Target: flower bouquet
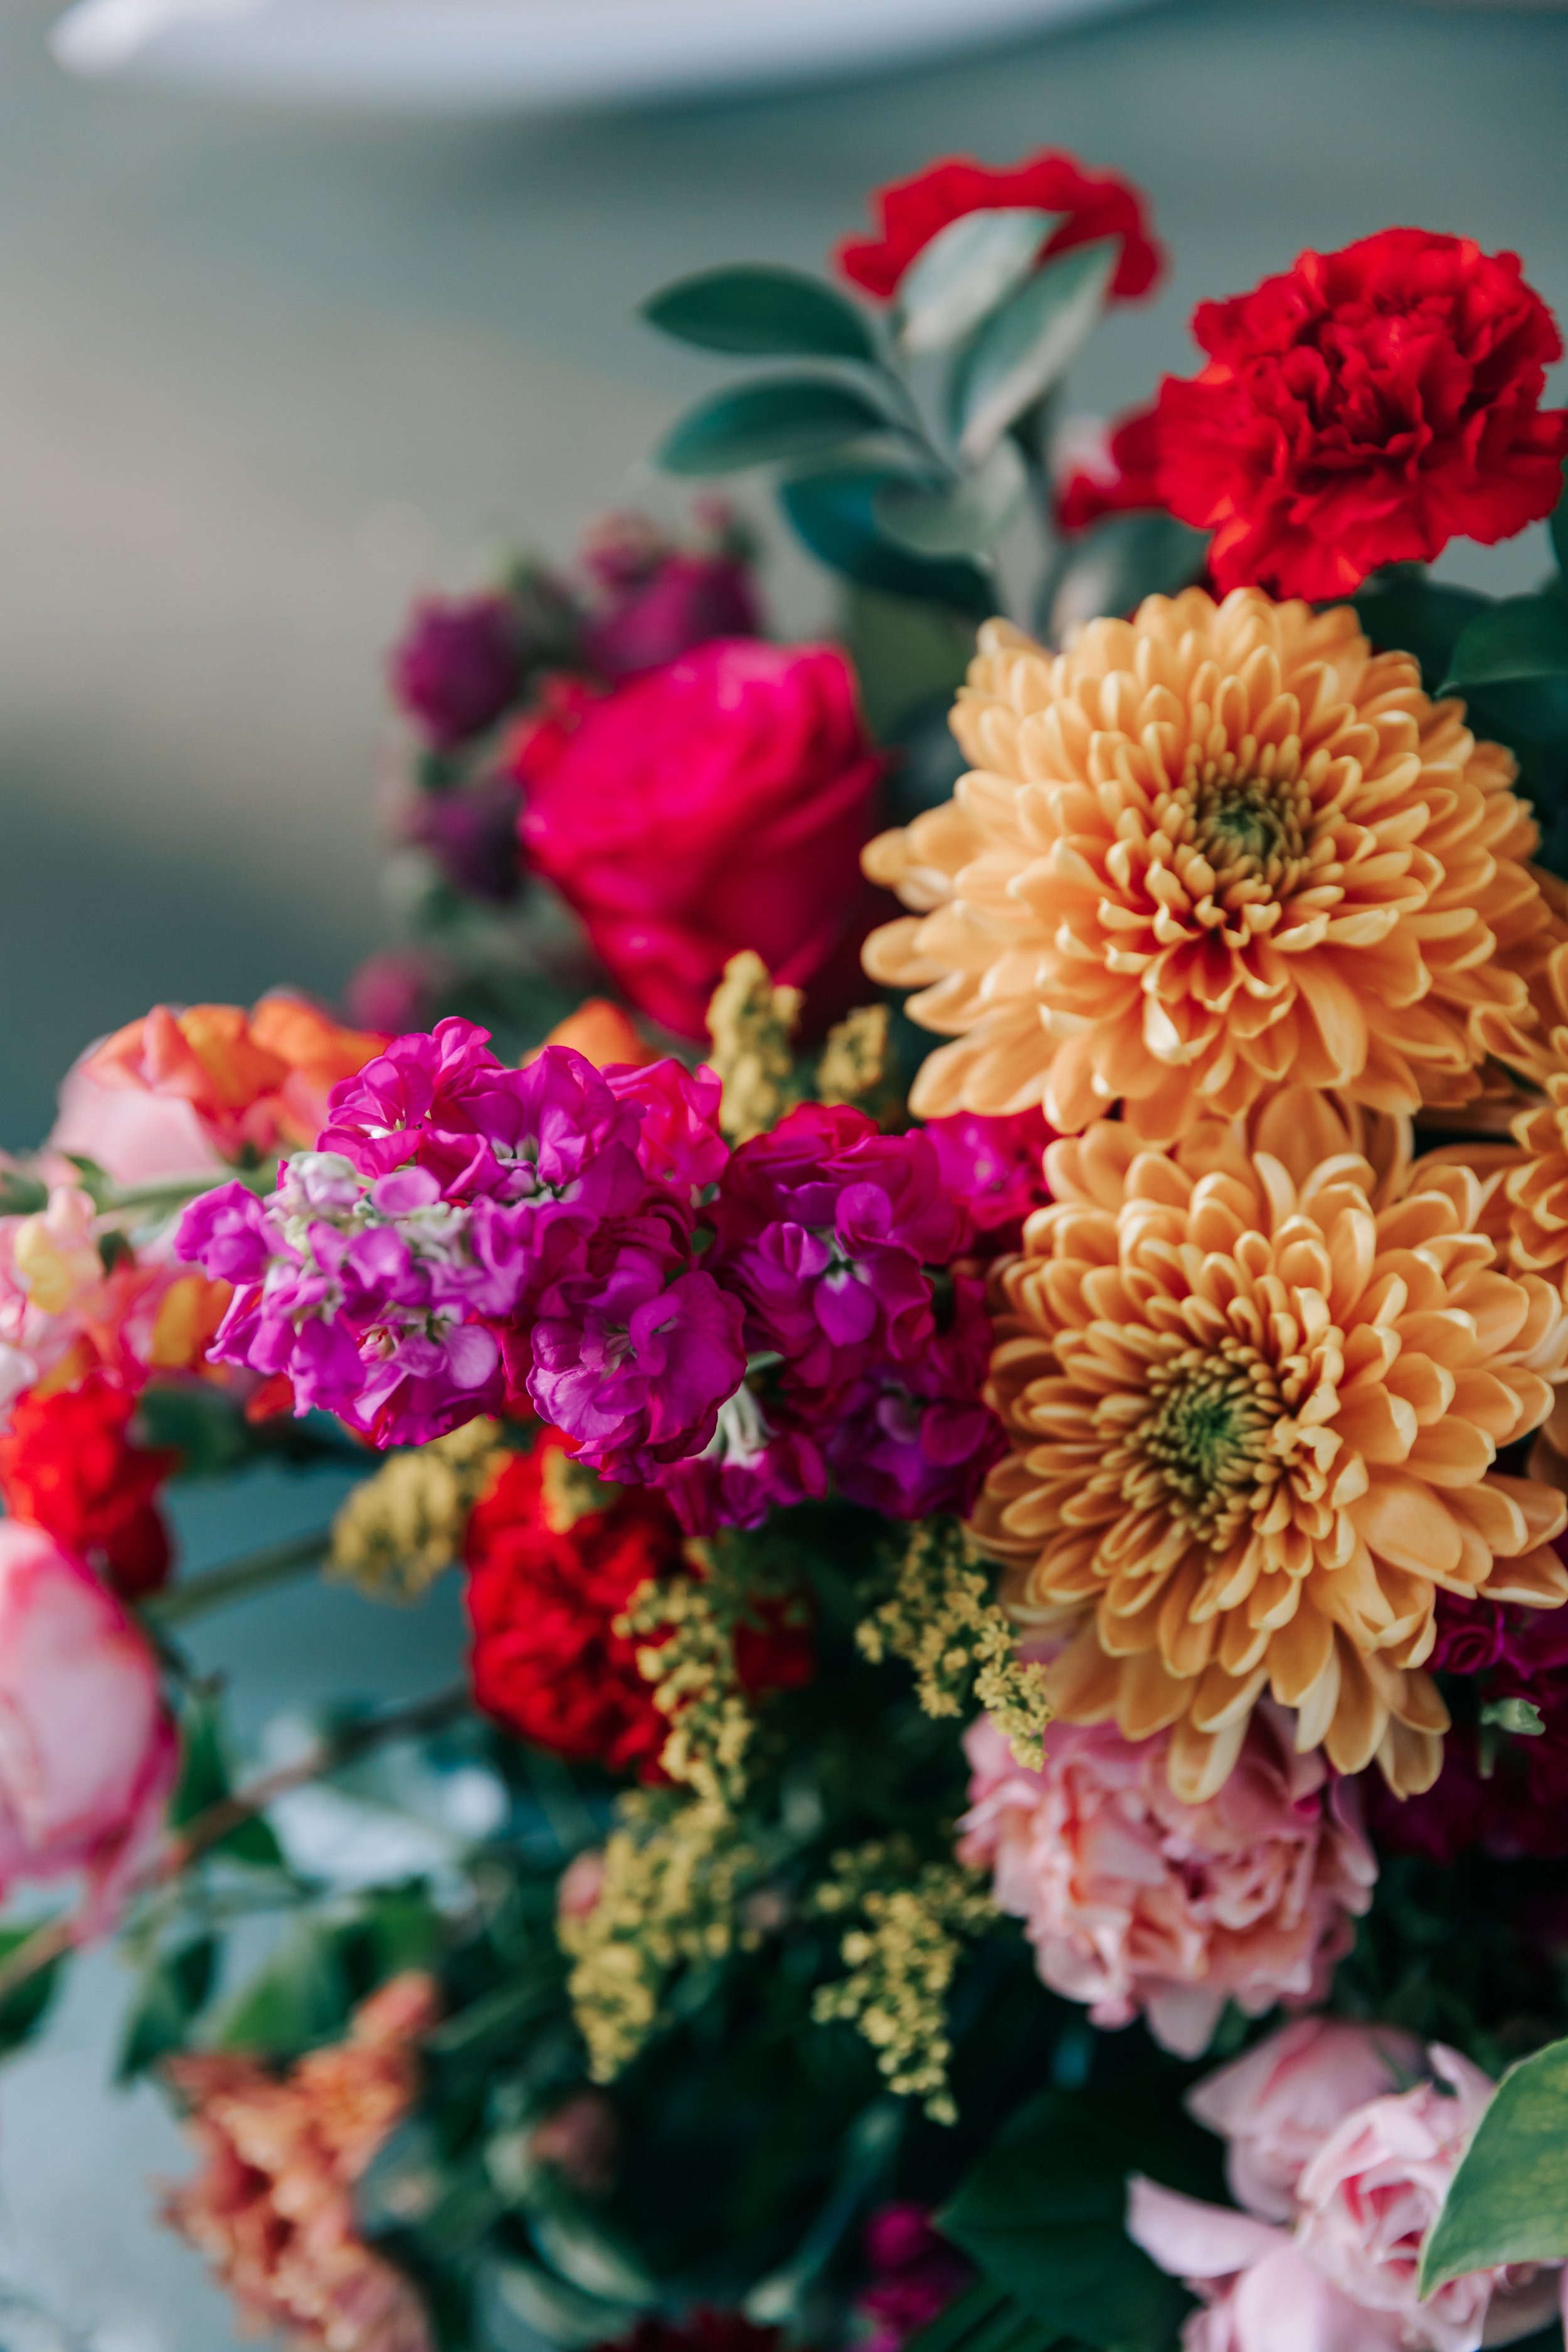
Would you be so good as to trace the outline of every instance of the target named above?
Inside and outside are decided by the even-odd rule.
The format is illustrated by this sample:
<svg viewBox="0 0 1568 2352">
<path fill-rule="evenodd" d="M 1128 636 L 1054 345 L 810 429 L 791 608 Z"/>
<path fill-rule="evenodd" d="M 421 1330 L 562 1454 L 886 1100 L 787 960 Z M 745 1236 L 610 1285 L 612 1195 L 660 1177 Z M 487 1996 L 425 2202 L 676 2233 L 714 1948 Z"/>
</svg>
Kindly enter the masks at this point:
<svg viewBox="0 0 1568 2352">
<path fill-rule="evenodd" d="M 599 528 L 572 577 L 525 560 L 482 594 L 421 605 L 391 662 L 404 747 L 387 792 L 400 943 L 355 976 L 350 1027 L 298 996 L 149 1012 L 75 1065 L 49 1140 L 0 1173 L 0 1867 L 17 1897 L 0 1955 L 0 2035 L 22 2042 L 76 1948 L 118 1932 L 137 1967 L 120 2066 L 164 2084 L 197 2151 L 165 2210 L 256 2322 L 318 2352 L 766 2351 L 975 2352 L 1439 2352 L 1561 2340 L 1568 2157 L 1568 413 L 1542 404 L 1559 335 L 1513 256 L 1394 228 L 1195 312 L 1204 364 L 1106 433 L 1063 414 L 1063 381 L 1105 306 L 1147 295 L 1163 264 L 1137 191 L 1048 153 L 1006 172 L 951 161 L 889 191 L 830 280 L 774 268 L 713 270 L 653 298 L 652 325 L 700 350 L 764 363 L 688 412 L 659 453 L 677 476 L 772 469 L 785 519 L 843 587 L 833 643 L 768 638 L 752 545 L 716 503 L 684 541 L 626 516 Z M 182 1629 L 242 1591 L 319 1569 L 404 1604 L 462 1577 L 471 1672 L 395 1709 L 333 1708 L 307 1749 L 248 1775 Z M 331 1528 L 197 1576 L 173 1576 L 163 1489 L 263 1461 L 353 1479 Z M 428 1864 L 370 1885 L 308 1851 L 281 1800 L 311 1780 L 445 1824 Z M 1493 542 L 1553 517 L 1540 593 L 1494 601 L 1426 571 L 1453 537 Z M 80 1891 L 40 1914 L 34 1885 L 68 1874 Z"/>
</svg>

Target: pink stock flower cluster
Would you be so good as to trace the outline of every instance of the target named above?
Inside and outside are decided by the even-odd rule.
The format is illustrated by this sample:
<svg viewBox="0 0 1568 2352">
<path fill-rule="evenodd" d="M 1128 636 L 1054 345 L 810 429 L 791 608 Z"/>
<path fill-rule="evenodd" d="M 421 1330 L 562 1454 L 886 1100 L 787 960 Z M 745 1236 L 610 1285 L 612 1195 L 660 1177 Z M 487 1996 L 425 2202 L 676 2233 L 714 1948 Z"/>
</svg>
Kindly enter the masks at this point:
<svg viewBox="0 0 1568 2352">
<path fill-rule="evenodd" d="M 966 1506 L 997 1446 L 994 1423 L 976 1401 L 990 1342 L 979 1279 L 944 1272 L 970 1236 L 968 1212 L 942 1183 L 936 1147 L 921 1132 L 889 1138 L 862 1111 L 806 1106 L 731 1153 L 718 1129 L 719 1081 L 669 1061 L 600 1071 L 570 1046 L 550 1045 L 523 1070 L 502 1066 L 472 1024 L 453 1019 L 400 1040 L 335 1089 L 318 1148 L 284 1162 L 277 1190 L 264 1199 L 237 1181 L 193 1202 L 179 1229 L 180 1254 L 235 1287 L 213 1354 L 291 1381 L 298 1410 L 325 1409 L 382 1446 L 419 1442 L 523 1397 L 605 1476 L 665 1486 L 689 1527 L 756 1523 L 771 1504 L 824 1493 L 830 1469 L 851 1497 L 901 1515 Z"/>
<path fill-rule="evenodd" d="M 1293 2022 L 1197 2086 L 1187 2102 L 1196 2118 L 1227 2140 L 1227 2177 L 1238 2208 L 1215 2207 L 1139 2178 L 1130 2184 L 1128 2231 L 1152 2258 L 1202 2298 L 1182 2331 L 1183 2352 L 1466 2352 L 1516 2342 L 1541 2330 L 1558 2311 L 1563 2275 L 1555 2269 L 1517 2264 L 1463 2274 L 1423 2300 L 1416 2290 L 1422 2246 L 1459 2162 L 1494 2094 L 1491 2080 L 1458 2053 L 1392 2030 L 1311 2017 Z"/>
<path fill-rule="evenodd" d="M 1194 1806 L 1173 1797 L 1165 1773 L 1167 1734 L 1131 1743 L 1111 1724 L 1052 1726 L 1041 1770 L 1025 1770 L 987 1717 L 965 1737 L 973 1780 L 959 1855 L 973 1866 L 993 1869 L 998 1906 L 1024 1920 L 1042 1979 L 1058 1994 L 1087 2004 L 1095 2026 L 1119 2028 L 1141 2013 L 1161 2044 L 1189 2058 L 1205 2050 L 1228 1999 L 1252 2016 L 1322 1999 L 1335 1961 L 1351 1947 L 1353 1917 L 1369 1909 L 1377 1870 L 1357 1816 L 1354 1785 L 1331 1776 L 1320 1752 L 1296 1755 L 1285 1713 L 1266 1701 L 1257 1711 L 1237 1765 L 1217 1795 Z"/>
</svg>

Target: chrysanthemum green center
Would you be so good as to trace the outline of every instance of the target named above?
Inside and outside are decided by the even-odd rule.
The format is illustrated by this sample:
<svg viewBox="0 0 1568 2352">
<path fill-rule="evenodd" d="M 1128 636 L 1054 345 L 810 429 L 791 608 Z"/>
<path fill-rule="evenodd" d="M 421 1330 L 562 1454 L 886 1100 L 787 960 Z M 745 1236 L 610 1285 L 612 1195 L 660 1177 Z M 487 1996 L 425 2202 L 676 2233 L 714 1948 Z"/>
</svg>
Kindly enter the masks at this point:
<svg viewBox="0 0 1568 2352">
<path fill-rule="evenodd" d="M 1131 1456 L 1123 1486 L 1127 1499 L 1144 1508 L 1158 1504 L 1186 1525 L 1194 1539 L 1220 1548 L 1228 1543 L 1245 1516 L 1279 1473 L 1269 1442 L 1283 1408 L 1273 1371 L 1255 1349 L 1234 1341 L 1212 1355 L 1191 1349 L 1149 1369 L 1149 1412 L 1130 1436 Z"/>
</svg>

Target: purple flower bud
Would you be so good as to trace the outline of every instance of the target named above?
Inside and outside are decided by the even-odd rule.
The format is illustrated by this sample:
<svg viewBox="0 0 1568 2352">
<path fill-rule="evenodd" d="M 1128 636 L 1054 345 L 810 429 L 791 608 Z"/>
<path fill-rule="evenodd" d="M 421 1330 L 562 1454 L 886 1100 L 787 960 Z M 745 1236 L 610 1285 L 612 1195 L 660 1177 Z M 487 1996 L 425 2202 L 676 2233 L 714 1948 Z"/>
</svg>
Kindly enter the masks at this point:
<svg viewBox="0 0 1568 2352">
<path fill-rule="evenodd" d="M 762 616 L 748 567 L 730 554 L 699 555 L 673 552 L 659 557 L 651 570 L 616 583 L 617 593 L 584 631 L 584 649 L 595 670 L 613 683 L 656 669 L 700 645 L 721 639 L 756 636 L 762 633 Z"/>
<path fill-rule="evenodd" d="M 519 696 L 524 677 L 524 663 L 515 613 L 507 598 L 489 593 L 462 599 L 424 599 L 415 606 L 407 629 L 390 659 L 392 688 L 401 708 L 434 747 L 448 751 L 480 734 L 499 719 Z"/>
<path fill-rule="evenodd" d="M 505 904 L 516 897 L 521 878 L 517 827 L 522 798 L 516 785 L 503 777 L 422 795 L 412 811 L 411 835 L 427 849 L 447 882 L 460 895 L 493 904 Z"/>
</svg>

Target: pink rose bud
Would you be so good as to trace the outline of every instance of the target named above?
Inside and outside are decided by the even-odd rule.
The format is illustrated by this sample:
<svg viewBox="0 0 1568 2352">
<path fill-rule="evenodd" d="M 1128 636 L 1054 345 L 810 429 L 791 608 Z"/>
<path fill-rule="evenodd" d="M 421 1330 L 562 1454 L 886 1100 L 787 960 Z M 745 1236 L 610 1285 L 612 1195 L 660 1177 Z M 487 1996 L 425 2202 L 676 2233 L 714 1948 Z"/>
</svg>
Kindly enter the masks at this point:
<svg viewBox="0 0 1568 2352">
<path fill-rule="evenodd" d="M 176 1765 L 176 1740 L 161 1699 L 153 1654 L 118 1601 L 94 1576 L 41 1529 L 17 1520 L 0 1521 L 0 1895 L 19 1878 L 85 1872 L 89 1891 L 83 1932 L 101 1934 L 112 1924 L 134 1874 L 154 1845 Z"/>
</svg>

